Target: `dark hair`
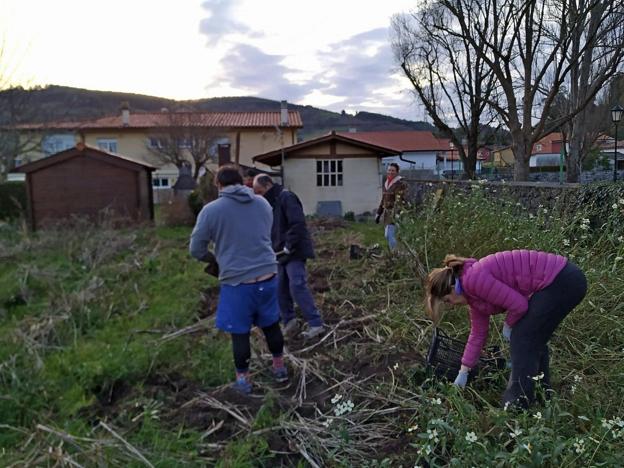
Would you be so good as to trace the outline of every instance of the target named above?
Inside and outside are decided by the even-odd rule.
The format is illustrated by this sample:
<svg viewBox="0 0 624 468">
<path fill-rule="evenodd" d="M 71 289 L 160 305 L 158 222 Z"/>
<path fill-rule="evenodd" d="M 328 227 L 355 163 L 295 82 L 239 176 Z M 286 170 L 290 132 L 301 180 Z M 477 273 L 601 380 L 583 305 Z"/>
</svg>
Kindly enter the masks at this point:
<svg viewBox="0 0 624 468">
<path fill-rule="evenodd" d="M 245 173 L 245 177 L 248 177 L 252 178 L 261 173 L 261 171 L 255 168 L 248 168 Z"/>
<path fill-rule="evenodd" d="M 265 188 L 269 188 L 269 185 L 273 186 L 273 181 L 271 177 L 269 175 L 265 174 L 260 174 L 262 175 L 258 175 L 255 179 L 254 182 Z"/>
<path fill-rule="evenodd" d="M 224 165 L 219 168 L 216 174 L 215 179 L 218 184 L 224 187 L 232 185 L 243 185 L 243 180 L 239 170 L 236 166 L 230 165 Z"/>
<path fill-rule="evenodd" d="M 389 164 L 389 167 L 394 167 L 397 171 L 398 173 L 400 170 L 400 168 L 398 164 L 393 162 Z"/>
</svg>

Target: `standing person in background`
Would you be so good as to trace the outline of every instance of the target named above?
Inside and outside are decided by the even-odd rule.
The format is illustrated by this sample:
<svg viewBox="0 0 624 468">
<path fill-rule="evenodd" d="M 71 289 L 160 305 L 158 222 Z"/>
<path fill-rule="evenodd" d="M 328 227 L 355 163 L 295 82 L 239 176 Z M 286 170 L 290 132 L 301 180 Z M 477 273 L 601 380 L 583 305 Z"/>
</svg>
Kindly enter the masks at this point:
<svg viewBox="0 0 624 468">
<path fill-rule="evenodd" d="M 392 163 L 388 166 L 386 180 L 383 186 L 382 196 L 375 219 L 375 221 L 378 225 L 383 215 L 383 220 L 385 228 L 384 233 L 388 246 L 391 251 L 395 250 L 397 245 L 395 220 L 397 211 L 401 206 L 405 198 L 407 190 L 407 184 L 404 182 L 399 174 L 399 167 L 397 163 Z"/>
<path fill-rule="evenodd" d="M 312 241 L 306 225 L 302 204 L 297 196 L 293 192 L 286 190 L 279 184 L 274 184 L 270 176 L 261 173 L 254 180 L 254 190 L 256 194 L 263 195 L 273 208 L 273 224 L 271 234 L 274 251 L 282 254 L 278 255 L 279 299 L 282 318 L 284 326 L 284 333 L 288 335 L 296 331 L 298 324 L 295 316 L 294 305 L 295 301 L 301 309 L 308 326 L 307 330 L 302 333 L 304 338 L 309 339 L 322 334 L 324 330 L 324 324 L 307 284 L 306 260 L 315 257 Z"/>
<path fill-rule="evenodd" d="M 243 184 L 247 187 L 253 189 L 253 183 L 255 176 L 256 176 L 261 173 L 258 169 L 252 168 L 248 168 L 245 172 L 245 174 L 243 180 Z"/>
<path fill-rule="evenodd" d="M 219 191 L 219 198 L 204 206 L 198 216 L 190 241 L 190 254 L 199 261 L 210 262 L 216 259 L 220 290 L 216 319 L 217 328 L 231 334 L 236 372 L 235 389 L 244 394 L 252 393 L 252 385 L 249 374 L 250 346 L 250 331 L 253 324 L 261 328 L 273 357 L 273 374 L 276 381 L 283 382 L 289 379 L 283 360 L 283 337 L 279 324 L 279 309 L 277 297 L 277 263 L 271 244 L 272 209 L 264 199 L 255 195 L 250 189 L 244 186 L 242 178 L 237 168 L 233 166 L 221 166 L 216 174 L 215 181 Z M 208 249 L 210 242 L 214 242 L 214 257 Z"/>
<path fill-rule="evenodd" d="M 462 387 L 466 385 L 469 372 L 477 363 L 488 336 L 490 315 L 507 312 L 502 332 L 505 339 L 510 342 L 512 371 L 503 399 L 503 404 L 515 404 L 526 408 L 534 399 L 534 385 L 536 379 L 540 379 L 547 390 L 550 386 L 548 342 L 559 324 L 584 298 L 587 288 L 587 282 L 584 274 L 577 266 L 562 256 L 544 252 L 525 250 L 515 250 L 495 253 L 478 260 L 447 255 L 444 261 L 445 267 L 435 269 L 429 274 L 427 282 L 427 310 L 434 324 L 440 323 L 442 303 L 469 306 L 471 326 L 455 385 Z"/>
</svg>

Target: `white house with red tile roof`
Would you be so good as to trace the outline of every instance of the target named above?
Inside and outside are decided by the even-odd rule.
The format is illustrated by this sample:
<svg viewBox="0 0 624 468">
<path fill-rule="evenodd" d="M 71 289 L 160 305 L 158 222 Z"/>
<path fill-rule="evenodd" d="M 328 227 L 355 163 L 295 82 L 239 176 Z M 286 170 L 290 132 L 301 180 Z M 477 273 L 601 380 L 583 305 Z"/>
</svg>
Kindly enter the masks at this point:
<svg viewBox="0 0 624 468">
<path fill-rule="evenodd" d="M 379 131 L 375 132 L 365 132 L 339 133 L 361 141 L 397 150 L 401 155 L 384 158 L 382 163 L 386 166 L 391 163 L 397 163 L 401 169 L 420 170 L 428 170 L 438 175 L 443 171 L 452 170 L 459 171 L 463 170 L 458 151 L 454 149 L 449 139 L 436 137 L 431 131 Z M 477 164 L 477 170 L 480 169 L 481 162 L 489 157 L 483 148 L 479 154 Z"/>
</svg>

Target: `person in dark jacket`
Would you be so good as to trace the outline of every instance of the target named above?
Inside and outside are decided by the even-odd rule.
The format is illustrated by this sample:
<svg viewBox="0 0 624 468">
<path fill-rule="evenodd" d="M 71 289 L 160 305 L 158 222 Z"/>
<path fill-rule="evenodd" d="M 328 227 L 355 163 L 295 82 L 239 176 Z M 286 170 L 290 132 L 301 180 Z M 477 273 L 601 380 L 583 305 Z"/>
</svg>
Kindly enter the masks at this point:
<svg viewBox="0 0 624 468">
<path fill-rule="evenodd" d="M 297 330 L 297 321 L 295 317 L 294 302 L 299 306 L 308 325 L 308 329 L 302 334 L 304 338 L 312 338 L 323 333 L 324 329 L 324 324 L 307 284 L 307 275 L 305 265 L 306 260 L 315 257 L 312 241 L 306 225 L 302 204 L 296 194 L 284 189 L 280 184 L 274 184 L 270 176 L 262 173 L 254 178 L 254 190 L 256 194 L 263 195 L 273 208 L 273 222 L 271 236 L 274 251 L 278 254 L 278 262 L 279 300 L 284 330 L 284 334 L 289 335 Z"/>
<path fill-rule="evenodd" d="M 392 251 L 396 249 L 397 245 L 395 220 L 398 212 L 404 203 L 407 190 L 407 185 L 399 174 L 399 165 L 396 163 L 391 163 L 387 169 L 387 176 L 383 186 L 382 196 L 375 219 L 377 225 L 382 219 L 384 224 L 384 235 L 387 240 L 389 249 Z"/>
</svg>

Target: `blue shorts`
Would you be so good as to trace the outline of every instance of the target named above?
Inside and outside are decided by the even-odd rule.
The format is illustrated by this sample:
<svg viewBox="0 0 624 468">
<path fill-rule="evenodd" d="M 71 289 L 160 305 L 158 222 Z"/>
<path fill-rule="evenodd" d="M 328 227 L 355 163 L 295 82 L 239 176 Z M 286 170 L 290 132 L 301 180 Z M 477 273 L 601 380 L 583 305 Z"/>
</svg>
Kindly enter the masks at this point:
<svg viewBox="0 0 624 468">
<path fill-rule="evenodd" d="M 250 284 L 241 284 L 234 286 L 222 284 L 220 288 L 220 294 L 216 318 L 216 327 L 225 332 L 238 334 L 249 333 L 253 325 L 263 328 L 274 324 L 280 320 L 277 290 L 278 286 L 277 274 L 268 280 Z"/>
</svg>

